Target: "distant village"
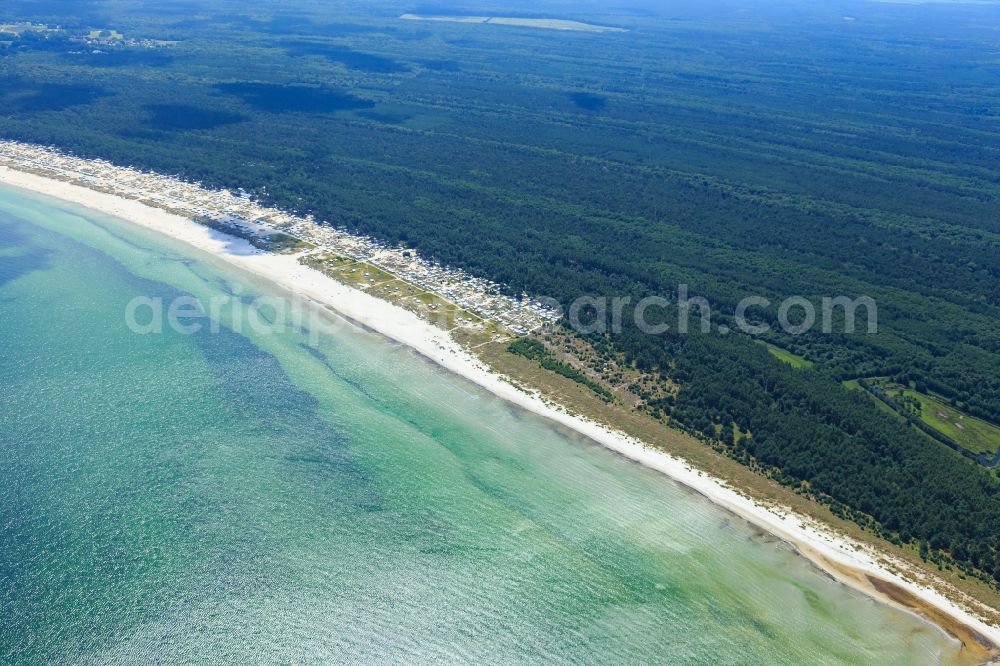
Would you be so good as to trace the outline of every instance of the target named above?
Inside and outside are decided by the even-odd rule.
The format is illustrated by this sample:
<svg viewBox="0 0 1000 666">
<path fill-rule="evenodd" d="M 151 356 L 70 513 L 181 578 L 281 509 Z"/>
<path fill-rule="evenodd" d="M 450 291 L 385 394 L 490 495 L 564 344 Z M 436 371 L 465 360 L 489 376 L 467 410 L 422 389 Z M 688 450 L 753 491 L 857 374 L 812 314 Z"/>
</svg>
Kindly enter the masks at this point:
<svg viewBox="0 0 1000 666">
<path fill-rule="evenodd" d="M 6 38 L 18 38 L 27 33 L 45 36 L 63 36 L 69 44 L 82 46 L 94 49 L 99 49 L 108 47 L 159 48 L 174 45 L 173 41 L 156 39 L 127 37 L 119 31 L 112 29 L 97 29 L 78 32 L 64 29 L 60 26 L 51 26 L 41 23 L 15 23 L 11 24 L 0 24 L 0 41 L 6 41 Z"/>
<path fill-rule="evenodd" d="M 211 189 L 173 177 L 114 165 L 106 161 L 78 158 L 55 149 L 0 139 L 0 165 L 53 178 L 154 206 L 213 226 L 231 229 L 239 235 L 264 238 L 281 233 L 315 246 L 317 250 L 329 252 L 367 263 L 429 291 L 518 335 L 526 334 L 556 320 L 559 314 L 542 302 L 523 296 L 519 299 L 503 294 L 500 285 L 439 264 L 419 256 L 416 250 L 391 246 L 369 237 L 353 234 L 310 216 L 301 217 L 279 209 L 261 206 L 246 194 Z"/>
</svg>

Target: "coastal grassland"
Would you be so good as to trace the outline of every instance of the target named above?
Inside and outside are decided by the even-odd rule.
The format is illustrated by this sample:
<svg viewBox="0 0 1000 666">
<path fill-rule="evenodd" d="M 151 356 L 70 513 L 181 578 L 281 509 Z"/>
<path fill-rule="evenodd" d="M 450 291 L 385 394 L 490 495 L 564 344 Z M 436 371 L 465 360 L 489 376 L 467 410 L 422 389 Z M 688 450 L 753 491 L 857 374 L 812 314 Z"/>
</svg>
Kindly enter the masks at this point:
<svg viewBox="0 0 1000 666">
<path fill-rule="evenodd" d="M 589 389 L 604 400 L 609 402 L 614 400 L 614 395 L 609 388 L 588 376 L 586 372 L 571 364 L 556 358 L 541 341 L 529 338 L 521 338 L 512 342 L 508 347 L 508 352 L 536 361 L 543 368 L 567 378 Z"/>
<path fill-rule="evenodd" d="M 255 236 L 253 244 L 258 247 L 273 252 L 289 254 L 293 254 L 314 249 L 315 245 L 309 242 L 288 234 L 277 232 L 265 235 Z"/>
<path fill-rule="evenodd" d="M 807 369 L 813 367 L 813 363 L 807 359 L 784 349 L 768 343 L 763 343 L 771 354 L 780 360 L 797 369 Z"/>
<path fill-rule="evenodd" d="M 885 388 L 886 394 L 898 402 L 901 409 L 919 418 L 922 422 L 955 442 L 965 449 L 976 454 L 984 453 L 995 454 L 1000 448 L 1000 427 L 969 415 L 958 410 L 938 397 L 917 391 L 911 388 L 896 385 Z"/>
<path fill-rule="evenodd" d="M 975 453 L 996 453 L 1000 448 L 1000 427 L 956 410 L 938 398 L 907 389 L 903 392 L 907 397 L 921 402 L 921 417 L 925 423 L 958 442 L 964 448 Z"/>
<path fill-rule="evenodd" d="M 368 289 L 377 284 L 395 280 L 395 276 L 367 262 L 358 261 L 346 256 L 322 253 L 316 255 L 312 255 L 305 258 L 305 263 L 350 286 L 364 289 Z"/>
<path fill-rule="evenodd" d="M 528 336 L 516 339 L 507 347 L 510 352 L 537 361 L 543 368 L 554 371 L 587 387 L 606 400 L 614 401 L 648 413 L 669 425 L 669 414 L 678 392 L 677 384 L 662 373 L 640 371 L 631 364 L 625 355 L 594 344 L 564 326 L 549 326 Z"/>
</svg>

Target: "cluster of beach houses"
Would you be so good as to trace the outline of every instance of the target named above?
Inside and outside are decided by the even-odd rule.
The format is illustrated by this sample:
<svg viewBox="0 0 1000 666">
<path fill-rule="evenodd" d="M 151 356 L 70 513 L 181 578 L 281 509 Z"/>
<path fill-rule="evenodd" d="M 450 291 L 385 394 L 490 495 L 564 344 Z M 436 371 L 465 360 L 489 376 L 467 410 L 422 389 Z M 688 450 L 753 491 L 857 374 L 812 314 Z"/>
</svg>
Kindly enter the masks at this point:
<svg viewBox="0 0 1000 666">
<path fill-rule="evenodd" d="M 50 147 L 0 140 L 0 165 L 49 177 L 141 202 L 199 221 L 230 228 L 241 235 L 258 235 L 265 238 L 276 233 L 286 234 L 316 246 L 317 251 L 326 251 L 358 261 L 366 262 L 448 300 L 516 334 L 528 333 L 556 320 L 559 314 L 546 304 L 525 296 L 519 299 L 501 293 L 500 285 L 422 258 L 415 250 L 390 246 L 370 237 L 354 234 L 325 223 L 259 204 L 245 194 L 211 189 L 173 177 L 115 165 L 103 160 L 79 158 Z"/>
</svg>

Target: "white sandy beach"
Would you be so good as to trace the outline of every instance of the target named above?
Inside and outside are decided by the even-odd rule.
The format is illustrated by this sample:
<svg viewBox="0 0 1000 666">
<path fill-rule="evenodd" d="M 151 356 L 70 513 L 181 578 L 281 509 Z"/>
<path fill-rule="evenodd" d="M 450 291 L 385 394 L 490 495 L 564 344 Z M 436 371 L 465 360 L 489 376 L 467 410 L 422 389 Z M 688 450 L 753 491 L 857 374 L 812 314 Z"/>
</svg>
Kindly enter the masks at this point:
<svg viewBox="0 0 1000 666">
<path fill-rule="evenodd" d="M 839 580 L 885 602 L 900 606 L 867 584 L 866 574 L 897 585 L 946 614 L 999 647 L 1000 629 L 987 624 L 976 615 L 972 600 L 965 608 L 934 590 L 898 576 L 890 567 L 905 570 L 906 564 L 883 563 L 887 558 L 868 546 L 840 537 L 817 522 L 778 508 L 764 506 L 692 467 L 680 459 L 651 448 L 630 437 L 546 404 L 540 396 L 527 394 L 493 372 L 454 342 L 449 335 L 408 311 L 347 286 L 297 262 L 296 257 L 258 251 L 244 241 L 214 231 L 192 221 L 134 201 L 0 166 L 0 183 L 51 196 L 109 214 L 177 239 L 242 269 L 250 271 L 304 297 L 312 299 L 385 336 L 406 345 L 435 362 L 512 403 L 564 425 L 633 460 L 658 471 L 706 496 L 709 500 L 793 545 L 800 553 Z"/>
</svg>

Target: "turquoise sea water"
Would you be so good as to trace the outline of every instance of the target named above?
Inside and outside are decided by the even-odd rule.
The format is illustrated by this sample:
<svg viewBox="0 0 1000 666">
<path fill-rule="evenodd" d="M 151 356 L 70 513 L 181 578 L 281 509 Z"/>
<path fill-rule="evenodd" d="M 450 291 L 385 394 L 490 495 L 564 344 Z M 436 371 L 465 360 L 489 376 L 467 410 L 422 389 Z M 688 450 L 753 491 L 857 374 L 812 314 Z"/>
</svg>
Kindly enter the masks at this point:
<svg viewBox="0 0 1000 666">
<path fill-rule="evenodd" d="M 934 627 L 837 584 L 789 550 L 663 477 L 524 413 L 373 334 L 344 325 L 312 344 L 305 330 L 266 335 L 247 330 L 236 316 L 222 314 L 218 332 L 137 334 L 126 325 L 125 308 L 134 297 L 252 298 L 275 290 L 172 241 L 93 212 L 10 189 L 0 189 L 0 663 L 278 663 L 399 662 L 804 664 L 952 662 L 957 646 Z"/>
</svg>

